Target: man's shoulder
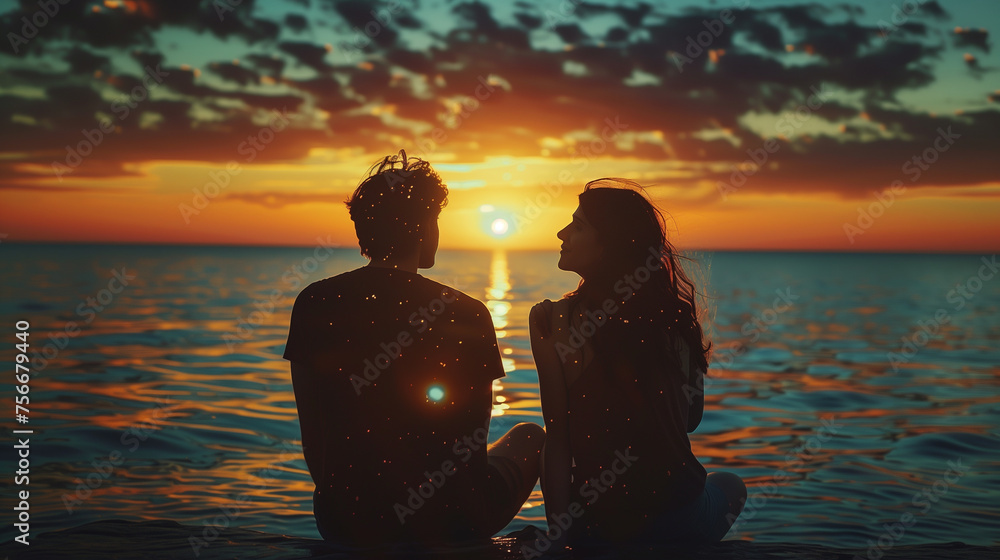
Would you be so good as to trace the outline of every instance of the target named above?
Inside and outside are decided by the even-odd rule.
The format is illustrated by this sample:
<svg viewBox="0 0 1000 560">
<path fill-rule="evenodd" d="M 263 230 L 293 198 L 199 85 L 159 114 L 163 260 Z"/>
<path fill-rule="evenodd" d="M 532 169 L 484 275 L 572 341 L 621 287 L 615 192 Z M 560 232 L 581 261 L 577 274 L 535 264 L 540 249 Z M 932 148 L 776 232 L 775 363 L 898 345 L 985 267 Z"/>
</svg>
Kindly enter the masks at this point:
<svg viewBox="0 0 1000 560">
<path fill-rule="evenodd" d="M 479 300 L 473 298 L 464 292 L 453 286 L 436 281 L 421 275 L 418 275 L 422 282 L 433 291 L 466 301 L 465 300 L 479 302 Z"/>
<path fill-rule="evenodd" d="M 427 299 L 426 304 L 437 306 L 443 304 L 455 312 L 475 314 L 488 313 L 488 309 L 483 302 L 454 287 L 412 272 L 378 269 L 370 267 L 362 267 L 314 282 L 300 292 L 298 298 L 325 298 L 329 299 L 346 298 L 349 302 L 354 295 L 375 290 L 384 289 L 390 291 L 396 296 L 406 293 L 412 298 Z"/>
<path fill-rule="evenodd" d="M 377 281 L 380 276 L 374 268 L 364 266 L 316 281 L 306 286 L 300 293 L 319 294 L 338 293 L 371 290 L 373 281 Z M 389 271 L 388 275 L 394 273 Z"/>
<path fill-rule="evenodd" d="M 352 277 L 356 271 L 350 271 L 330 277 L 312 282 L 302 289 L 297 296 L 297 300 L 321 298 L 325 297 L 331 294 L 338 294 L 344 291 L 344 289 L 353 284 Z"/>
<path fill-rule="evenodd" d="M 433 298 L 438 299 L 456 314 L 466 316 L 479 316 L 485 314 L 488 318 L 489 314 L 488 308 L 482 301 L 462 291 L 455 287 L 432 280 L 426 277 L 420 276 L 428 292 Z"/>
</svg>

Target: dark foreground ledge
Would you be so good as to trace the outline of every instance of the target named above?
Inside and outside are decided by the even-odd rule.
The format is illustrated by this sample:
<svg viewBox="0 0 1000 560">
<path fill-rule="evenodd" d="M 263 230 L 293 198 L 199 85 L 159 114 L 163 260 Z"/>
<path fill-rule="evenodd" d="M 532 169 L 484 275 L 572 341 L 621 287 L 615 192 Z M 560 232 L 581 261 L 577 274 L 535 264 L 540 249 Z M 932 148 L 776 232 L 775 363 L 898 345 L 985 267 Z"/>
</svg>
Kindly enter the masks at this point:
<svg viewBox="0 0 1000 560">
<path fill-rule="evenodd" d="M 0 545 L 0 556 L 12 559 L 93 560 L 135 559 L 148 560 L 171 559 L 214 560 L 230 559 L 289 560 L 295 559 L 341 560 L 372 557 L 445 559 L 524 560 L 521 545 L 516 539 L 504 537 L 493 538 L 493 545 L 445 552 L 438 550 L 422 556 L 409 553 L 396 555 L 351 553 L 335 549 L 316 539 L 286 536 L 236 528 L 222 529 L 215 539 L 205 540 L 204 527 L 184 525 L 171 521 L 134 522 L 118 520 L 107 520 L 32 536 L 29 547 L 10 541 Z M 761 544 L 745 541 L 727 541 L 716 545 L 691 548 L 661 548 L 656 550 L 616 552 L 579 551 L 573 556 L 562 554 L 559 558 L 691 559 L 754 560 L 760 559 L 805 560 L 853 560 L 857 557 L 868 560 L 867 551 L 832 548 L 805 544 Z M 931 559 L 968 560 L 995 560 L 1000 557 L 1000 547 L 971 546 L 960 543 L 895 546 L 877 560 L 916 560 Z"/>
</svg>

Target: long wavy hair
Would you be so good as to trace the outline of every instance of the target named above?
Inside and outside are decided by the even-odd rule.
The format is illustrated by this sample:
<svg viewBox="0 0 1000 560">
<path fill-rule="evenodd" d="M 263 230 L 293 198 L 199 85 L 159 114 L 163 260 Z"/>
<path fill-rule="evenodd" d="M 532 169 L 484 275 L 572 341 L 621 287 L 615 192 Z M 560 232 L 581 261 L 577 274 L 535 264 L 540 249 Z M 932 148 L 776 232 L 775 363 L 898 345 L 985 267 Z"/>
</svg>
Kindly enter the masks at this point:
<svg viewBox="0 0 1000 560">
<path fill-rule="evenodd" d="M 696 303 L 696 292 L 694 284 L 680 265 L 680 260 L 688 258 L 679 254 L 667 238 L 664 215 L 647 197 L 642 186 L 632 180 L 617 178 L 603 178 L 588 182 L 579 197 L 580 209 L 589 223 L 597 230 L 603 249 L 599 270 L 582 279 L 576 290 L 566 295 L 572 307 L 612 299 L 617 307 L 606 324 L 597 330 L 593 337 L 596 354 L 607 366 L 612 356 L 623 357 L 641 369 L 660 362 L 665 355 L 679 361 L 679 354 L 671 348 L 662 348 L 663 343 L 672 344 L 679 338 L 686 342 L 691 352 L 691 365 L 694 370 L 707 371 L 710 343 L 704 337 Z"/>
</svg>

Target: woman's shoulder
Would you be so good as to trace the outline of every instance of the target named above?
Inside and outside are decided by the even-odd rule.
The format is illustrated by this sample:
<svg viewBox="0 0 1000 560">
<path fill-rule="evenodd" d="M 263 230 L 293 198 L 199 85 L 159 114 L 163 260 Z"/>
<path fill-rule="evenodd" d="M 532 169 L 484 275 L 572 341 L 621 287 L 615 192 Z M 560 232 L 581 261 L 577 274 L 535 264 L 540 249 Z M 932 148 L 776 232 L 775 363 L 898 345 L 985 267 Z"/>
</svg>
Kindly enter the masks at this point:
<svg viewBox="0 0 1000 560">
<path fill-rule="evenodd" d="M 569 307 L 569 298 L 563 298 L 554 302 L 550 299 L 546 299 L 534 305 L 529 312 L 529 326 L 532 332 L 539 334 L 543 338 L 547 337 L 551 332 L 557 314 L 562 314 L 566 313 Z"/>
<path fill-rule="evenodd" d="M 534 305 L 531 309 L 538 309 L 546 311 L 551 311 L 557 309 L 563 309 L 568 308 L 572 297 L 564 297 L 553 302 L 551 299 L 546 299 Z"/>
</svg>

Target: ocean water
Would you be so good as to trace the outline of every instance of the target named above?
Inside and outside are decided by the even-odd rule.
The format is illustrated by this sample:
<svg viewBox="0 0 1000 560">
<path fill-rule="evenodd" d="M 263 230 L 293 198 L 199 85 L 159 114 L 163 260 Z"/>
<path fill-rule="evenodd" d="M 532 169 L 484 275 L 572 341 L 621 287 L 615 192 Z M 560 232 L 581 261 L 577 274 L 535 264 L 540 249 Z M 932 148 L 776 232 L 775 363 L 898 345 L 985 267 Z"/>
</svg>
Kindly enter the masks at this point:
<svg viewBox="0 0 1000 560">
<path fill-rule="evenodd" d="M 1000 276 L 989 267 L 994 255 L 902 255 L 716 252 L 693 254 L 691 269 L 705 295 L 706 325 L 715 346 L 704 420 L 690 441 L 707 469 L 732 471 L 746 480 L 751 494 L 745 511 L 727 538 L 861 548 L 957 541 L 983 545 L 1000 544 Z M 318 539 L 311 512 L 312 483 L 301 454 L 299 429 L 287 362 L 281 359 L 293 297 L 308 283 L 355 268 L 366 262 L 351 248 L 317 261 L 312 248 L 257 248 L 162 246 L 5 245 L 0 248 L 0 359 L 13 371 L 18 320 L 29 321 L 32 362 L 27 424 L 15 422 L 13 375 L 4 382 L 8 439 L 2 495 L 3 541 L 13 538 L 15 490 L 29 490 L 32 535 L 104 519 L 166 519 L 209 528 L 231 526 Z M 436 267 L 421 273 L 484 300 L 492 313 L 507 375 L 497 386 L 491 440 L 522 420 L 542 423 L 536 376 L 528 343 L 527 312 L 537 300 L 556 299 L 576 286 L 577 276 L 556 270 L 556 252 L 440 251 Z M 15 485 L 14 429 L 30 429 L 30 484 Z M 542 496 L 538 488 L 507 531 L 545 523 Z"/>
</svg>

